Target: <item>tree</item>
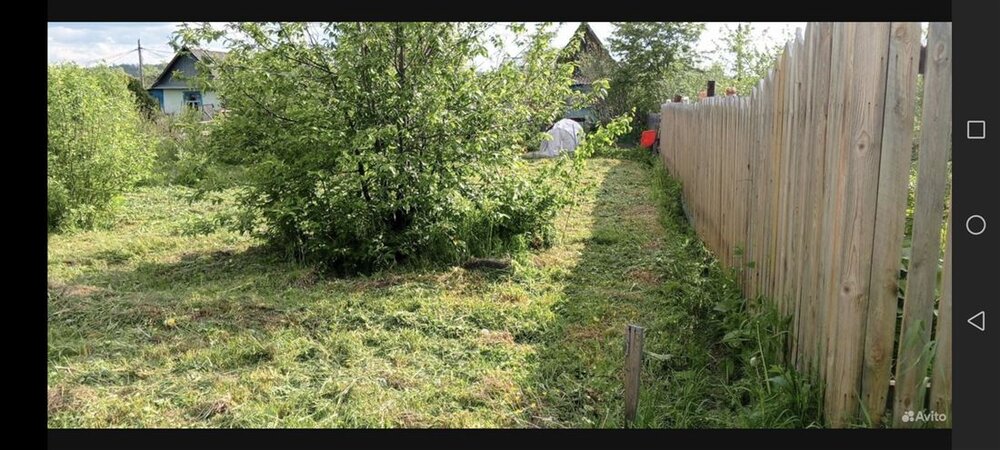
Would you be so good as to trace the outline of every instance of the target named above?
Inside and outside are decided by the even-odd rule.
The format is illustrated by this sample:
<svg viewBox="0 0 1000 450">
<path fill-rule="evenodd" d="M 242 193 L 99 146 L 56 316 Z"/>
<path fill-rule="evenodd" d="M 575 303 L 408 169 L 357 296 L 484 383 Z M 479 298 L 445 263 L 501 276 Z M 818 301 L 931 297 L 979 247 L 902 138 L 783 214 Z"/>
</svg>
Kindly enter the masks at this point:
<svg viewBox="0 0 1000 450">
<path fill-rule="evenodd" d="M 666 90 L 666 81 L 674 70 L 690 66 L 694 57 L 693 48 L 704 28 L 704 24 L 685 22 L 614 22 L 615 31 L 608 41 L 613 56 L 617 58 L 619 63 L 612 76 L 608 96 L 609 102 L 618 106 L 617 114 L 628 108 L 637 108 L 636 123 L 644 127 L 646 116 L 649 111 L 657 111 L 661 103 L 672 97 L 673 93 Z"/>
<path fill-rule="evenodd" d="M 678 95 L 692 99 L 697 99 L 699 92 L 705 90 L 707 80 L 715 80 L 720 83 L 725 84 L 727 79 L 724 68 L 721 63 L 715 62 L 703 69 L 690 64 L 674 61 L 675 66 L 668 75 L 665 81 L 665 90 L 671 97 Z"/>
<path fill-rule="evenodd" d="M 725 80 L 718 80 L 725 83 L 722 87 L 735 87 L 739 93 L 746 95 L 766 76 L 783 50 L 785 44 L 781 41 L 762 48 L 756 44 L 762 40 L 758 38 L 767 34 L 767 29 L 757 31 L 751 23 L 740 23 L 734 28 L 727 26 L 716 52 L 720 54 L 720 59 L 727 67 Z"/>
<path fill-rule="evenodd" d="M 214 84 L 230 111 L 210 132 L 217 156 L 246 165 L 241 230 L 255 233 L 302 259 L 310 259 L 342 271 L 371 270 L 417 259 L 454 259 L 547 240 L 555 212 L 565 200 L 559 186 L 545 181 L 546 174 L 529 178 L 518 155 L 540 136 L 540 124 L 552 123 L 563 110 L 570 92 L 572 66 L 556 64 L 557 51 L 551 49 L 552 27 L 544 25 L 530 35 L 529 46 L 520 59 L 507 61 L 494 70 L 478 74 L 471 61 L 487 54 L 487 23 L 233 23 L 220 30 L 208 24 L 182 26 L 175 40 L 192 46 L 208 40 L 224 39 L 230 51 L 226 59 L 216 63 Z M 514 34 L 525 35 L 524 26 L 511 26 Z"/>
<path fill-rule="evenodd" d="M 48 132 L 47 158 L 48 164 L 48 225 L 50 230 L 78 227 L 87 228 L 107 223 L 112 216 L 115 201 L 122 193 L 148 174 L 153 160 L 152 142 L 145 133 L 142 118 L 136 107 L 134 95 L 129 91 L 127 75 L 120 71 L 106 68 L 86 69 L 71 64 L 48 67 L 48 98 L 47 102 Z"/>
</svg>

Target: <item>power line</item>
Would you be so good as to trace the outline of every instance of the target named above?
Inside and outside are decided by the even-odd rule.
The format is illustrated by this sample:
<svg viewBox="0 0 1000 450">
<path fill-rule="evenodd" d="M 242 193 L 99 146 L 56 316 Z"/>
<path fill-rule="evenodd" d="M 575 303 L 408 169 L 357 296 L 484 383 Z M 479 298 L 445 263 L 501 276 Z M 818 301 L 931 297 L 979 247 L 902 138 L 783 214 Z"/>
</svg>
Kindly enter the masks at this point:
<svg viewBox="0 0 1000 450">
<path fill-rule="evenodd" d="M 131 49 L 125 52 L 116 54 L 111 56 L 98 58 L 84 61 L 79 64 L 84 65 L 84 66 L 99 62 L 103 62 L 107 63 L 115 60 L 131 53 L 137 51 L 137 49 Z"/>
<path fill-rule="evenodd" d="M 154 49 L 146 47 L 142 47 L 142 50 L 148 51 L 158 56 L 166 57 L 170 57 L 174 55 L 170 52 L 159 50 Z"/>
<path fill-rule="evenodd" d="M 133 49 L 125 53 L 111 57 L 102 59 L 104 62 L 109 63 L 113 62 L 131 54 L 132 53 L 137 51 L 137 49 Z"/>
</svg>

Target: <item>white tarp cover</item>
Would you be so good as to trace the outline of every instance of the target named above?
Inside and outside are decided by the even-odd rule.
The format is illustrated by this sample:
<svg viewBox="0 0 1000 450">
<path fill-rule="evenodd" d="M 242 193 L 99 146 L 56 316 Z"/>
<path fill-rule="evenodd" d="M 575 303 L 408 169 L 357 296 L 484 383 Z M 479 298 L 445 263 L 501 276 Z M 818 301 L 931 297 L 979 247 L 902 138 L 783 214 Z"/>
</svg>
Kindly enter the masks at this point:
<svg viewBox="0 0 1000 450">
<path fill-rule="evenodd" d="M 584 135 L 583 127 L 575 121 L 570 119 L 561 119 L 552 126 L 547 132 L 552 139 L 543 140 L 538 151 L 529 152 L 523 156 L 529 158 L 546 158 L 555 157 L 565 152 L 571 153 L 576 149 Z"/>
</svg>

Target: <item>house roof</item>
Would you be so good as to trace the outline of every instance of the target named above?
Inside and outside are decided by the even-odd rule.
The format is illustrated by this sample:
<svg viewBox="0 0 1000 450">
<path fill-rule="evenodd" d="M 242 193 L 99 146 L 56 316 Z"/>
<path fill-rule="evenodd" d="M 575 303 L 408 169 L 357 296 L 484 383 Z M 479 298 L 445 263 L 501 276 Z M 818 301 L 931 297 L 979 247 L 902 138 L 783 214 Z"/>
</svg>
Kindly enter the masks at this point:
<svg viewBox="0 0 1000 450">
<path fill-rule="evenodd" d="M 228 52 L 214 51 L 204 49 L 194 48 L 182 47 L 174 56 L 155 80 L 148 89 L 153 89 L 162 82 L 167 75 L 172 72 L 174 67 L 182 56 L 188 55 L 199 61 L 209 64 L 216 61 L 220 61 L 226 57 Z M 215 75 L 213 70 L 213 76 Z"/>
<path fill-rule="evenodd" d="M 587 22 L 581 22 L 568 43 L 562 48 L 565 50 L 573 43 L 573 39 L 582 34 L 582 41 L 579 47 L 571 54 L 564 55 L 564 58 L 572 60 L 579 58 L 580 54 L 586 52 L 596 52 L 610 57 L 610 53 L 601 40 Z"/>
<path fill-rule="evenodd" d="M 226 52 L 208 50 L 204 49 L 193 48 L 188 50 L 196 59 L 206 62 L 216 61 L 220 61 L 225 58 L 229 54 Z M 182 51 L 187 49 L 185 47 Z"/>
<path fill-rule="evenodd" d="M 568 43 L 563 48 L 564 52 L 574 42 L 573 39 L 582 34 L 582 41 L 577 49 L 570 53 L 564 53 L 559 57 L 559 62 L 578 61 L 583 54 L 593 54 L 613 62 L 614 60 L 601 40 L 587 22 L 581 22 L 579 26 Z M 574 71 L 574 78 L 578 84 L 588 84 L 592 82 L 591 74 L 584 74 L 578 66 Z"/>
</svg>

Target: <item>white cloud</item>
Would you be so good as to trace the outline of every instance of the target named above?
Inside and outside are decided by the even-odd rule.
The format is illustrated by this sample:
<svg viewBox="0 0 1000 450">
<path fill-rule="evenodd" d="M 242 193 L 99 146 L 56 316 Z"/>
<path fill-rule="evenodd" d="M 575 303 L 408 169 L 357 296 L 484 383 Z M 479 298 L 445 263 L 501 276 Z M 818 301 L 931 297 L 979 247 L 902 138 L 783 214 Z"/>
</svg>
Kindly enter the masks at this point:
<svg viewBox="0 0 1000 450">
<path fill-rule="evenodd" d="M 109 63 L 138 63 L 138 56 L 136 51 L 138 39 L 142 41 L 144 63 L 160 63 L 168 61 L 173 56 L 173 50 L 168 44 L 172 33 L 178 28 L 179 22 L 114 22 L 110 23 L 90 22 L 49 23 L 47 40 L 48 50 L 48 61 L 52 63 L 63 62 L 75 62 L 82 65 L 93 65 L 103 60 Z"/>
</svg>

